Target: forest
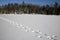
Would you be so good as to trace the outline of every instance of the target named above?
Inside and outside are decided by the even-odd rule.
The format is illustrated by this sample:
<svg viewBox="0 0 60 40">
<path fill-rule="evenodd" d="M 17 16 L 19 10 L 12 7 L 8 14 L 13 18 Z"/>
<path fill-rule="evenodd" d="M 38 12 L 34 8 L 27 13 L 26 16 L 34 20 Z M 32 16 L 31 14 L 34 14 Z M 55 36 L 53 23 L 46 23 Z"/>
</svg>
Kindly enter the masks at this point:
<svg viewBox="0 0 60 40">
<path fill-rule="evenodd" d="M 14 13 L 19 14 L 39 14 L 52 15 L 60 15 L 60 3 L 59 5 L 56 1 L 53 5 L 54 6 L 47 5 L 49 4 L 45 5 L 41 6 L 42 5 L 34 5 L 30 3 L 31 4 L 26 4 L 23 0 L 22 4 L 14 3 L 9 3 L 5 5 L 0 6 L 0 14 L 16 14 Z"/>
</svg>

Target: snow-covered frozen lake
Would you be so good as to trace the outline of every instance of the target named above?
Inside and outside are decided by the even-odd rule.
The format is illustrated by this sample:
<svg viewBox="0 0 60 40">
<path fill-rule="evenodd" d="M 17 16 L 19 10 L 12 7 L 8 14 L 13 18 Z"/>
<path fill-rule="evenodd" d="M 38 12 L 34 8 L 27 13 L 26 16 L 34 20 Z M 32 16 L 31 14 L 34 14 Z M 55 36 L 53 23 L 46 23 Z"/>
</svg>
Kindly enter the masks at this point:
<svg viewBox="0 0 60 40">
<path fill-rule="evenodd" d="M 28 15 L 28 14 L 22 14 L 22 15 L 18 15 L 16 14 L 14 15 L 14 14 L 0 14 L 0 40 L 60 40 L 60 16 L 54 16 L 54 15 L 51 16 L 51 15 Z M 38 33 L 38 32 L 35 33 L 34 31 L 37 31 L 40 30 L 41 34 Z M 31 28 L 31 30 L 28 29 L 28 28 Z M 51 38 L 55 36 L 55 38 Z M 28 27 L 28 28 L 25 28 L 25 27 Z M 26 30 L 28 30 L 27 32 Z M 40 36 L 42 36 L 40 37 Z M 10 20 L 10 21 L 9 21 Z M 14 23 L 13 22 L 14 22 Z M 17 23 L 17 24 L 16 24 Z M 24 27 L 24 28 L 23 27 Z M 55 35 L 56 35 L 56 36 Z"/>
</svg>

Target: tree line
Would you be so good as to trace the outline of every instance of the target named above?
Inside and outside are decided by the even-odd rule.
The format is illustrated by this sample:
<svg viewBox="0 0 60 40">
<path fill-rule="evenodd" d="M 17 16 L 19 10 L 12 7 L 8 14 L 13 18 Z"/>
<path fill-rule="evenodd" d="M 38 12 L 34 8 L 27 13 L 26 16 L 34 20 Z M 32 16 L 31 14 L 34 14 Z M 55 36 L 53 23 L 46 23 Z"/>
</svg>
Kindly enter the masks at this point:
<svg viewBox="0 0 60 40">
<path fill-rule="evenodd" d="M 30 4 L 25 4 L 23 1 L 22 4 L 14 3 L 9 3 L 6 5 L 4 5 L 0 6 L 0 14 L 16 14 L 14 13 L 19 14 L 24 14 L 22 13 L 27 14 L 40 14 L 53 15 L 60 15 L 60 5 L 56 2 L 52 5 L 54 6 L 46 5 L 42 5 L 44 6 Z"/>
</svg>

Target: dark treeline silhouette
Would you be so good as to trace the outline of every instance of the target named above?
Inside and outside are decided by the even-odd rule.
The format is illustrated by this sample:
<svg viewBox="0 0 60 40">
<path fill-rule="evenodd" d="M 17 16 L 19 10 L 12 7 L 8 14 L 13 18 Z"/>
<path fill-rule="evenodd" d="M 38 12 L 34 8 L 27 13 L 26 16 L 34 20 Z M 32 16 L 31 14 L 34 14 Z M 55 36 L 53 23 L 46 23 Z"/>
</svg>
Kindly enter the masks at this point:
<svg viewBox="0 0 60 40">
<path fill-rule="evenodd" d="M 0 14 L 13 14 L 17 13 L 18 14 L 24 14 L 22 13 L 27 14 L 40 14 L 53 15 L 60 15 L 60 5 L 56 2 L 52 5 L 54 6 L 46 5 L 42 5 L 44 6 L 30 4 L 25 4 L 23 0 L 22 4 L 14 3 L 15 4 L 11 3 L 10 3 L 6 5 L 0 6 Z"/>
</svg>

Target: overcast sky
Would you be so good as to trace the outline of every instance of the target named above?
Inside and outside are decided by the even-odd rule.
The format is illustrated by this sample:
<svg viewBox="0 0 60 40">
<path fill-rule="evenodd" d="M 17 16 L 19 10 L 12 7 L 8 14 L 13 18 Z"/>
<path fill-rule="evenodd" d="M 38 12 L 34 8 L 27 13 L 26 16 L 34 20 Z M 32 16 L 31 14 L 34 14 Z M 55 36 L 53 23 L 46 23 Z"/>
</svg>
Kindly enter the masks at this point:
<svg viewBox="0 0 60 40">
<path fill-rule="evenodd" d="M 34 4 L 43 5 L 49 4 L 50 5 L 55 3 L 53 2 L 58 2 L 60 5 L 60 0 L 0 0 L 0 5 L 4 5 L 10 3 L 22 3 L 24 1 L 26 3 L 30 3 Z"/>
</svg>

